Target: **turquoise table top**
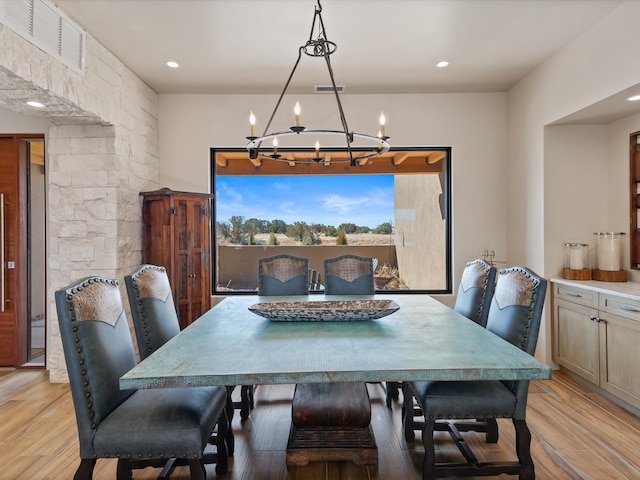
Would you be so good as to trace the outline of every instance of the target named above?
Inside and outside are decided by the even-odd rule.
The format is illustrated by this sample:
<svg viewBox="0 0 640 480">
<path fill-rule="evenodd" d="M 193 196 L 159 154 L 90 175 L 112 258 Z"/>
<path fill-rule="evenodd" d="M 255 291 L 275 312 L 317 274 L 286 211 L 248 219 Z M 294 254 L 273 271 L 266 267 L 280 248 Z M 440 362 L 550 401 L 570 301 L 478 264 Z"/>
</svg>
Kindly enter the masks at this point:
<svg viewBox="0 0 640 480">
<path fill-rule="evenodd" d="M 442 380 L 549 379 L 552 375 L 549 367 L 427 295 L 380 295 L 364 297 L 354 296 L 348 297 L 312 295 L 306 297 L 229 296 L 121 378 L 120 388 L 157 388 L 190 386 L 307 383 L 324 382 Z M 249 311 L 248 307 L 258 302 L 306 300 L 322 301 L 346 299 L 392 299 L 401 307 L 394 314 L 376 320 L 345 322 L 273 322 Z"/>
</svg>

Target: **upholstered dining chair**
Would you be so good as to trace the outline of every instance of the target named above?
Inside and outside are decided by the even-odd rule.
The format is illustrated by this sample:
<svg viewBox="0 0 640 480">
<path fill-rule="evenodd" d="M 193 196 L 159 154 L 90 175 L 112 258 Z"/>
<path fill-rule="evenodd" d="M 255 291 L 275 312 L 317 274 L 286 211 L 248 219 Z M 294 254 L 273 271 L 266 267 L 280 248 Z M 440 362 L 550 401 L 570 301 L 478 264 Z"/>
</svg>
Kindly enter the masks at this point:
<svg viewBox="0 0 640 480">
<path fill-rule="evenodd" d="M 477 259 L 468 262 L 464 268 L 460 283 L 458 288 L 454 310 L 484 327 L 485 328 L 490 305 L 495 286 L 496 268 L 481 259 Z M 391 407 L 391 398 L 398 399 L 397 390 L 399 383 L 393 383 L 388 389 L 387 406 Z M 419 408 L 415 408 L 414 415 L 419 416 L 423 416 Z M 406 401 L 403 405 L 403 410 L 411 407 Z M 496 429 L 498 425 L 492 422 Z"/>
<path fill-rule="evenodd" d="M 530 453 L 531 434 L 526 424 L 526 409 L 529 381 L 418 381 L 402 383 L 406 403 L 416 400 L 424 415 L 422 438 L 425 451 L 423 478 L 434 478 L 450 476 L 469 476 L 496 475 L 503 473 L 518 475 L 521 480 L 534 480 L 534 465 Z M 496 285 L 488 316 L 486 328 L 531 355 L 535 353 L 547 285 L 546 280 L 525 267 L 512 267 L 499 271 Z M 515 427 L 517 462 L 479 462 L 459 432 L 474 431 L 485 431 L 486 424 L 477 419 L 511 418 Z M 458 464 L 437 464 L 435 460 L 434 434 L 436 430 L 449 432 L 467 462 Z M 411 441 L 414 437 L 413 416 L 406 409 L 404 423 L 405 438 Z M 497 442 L 497 429 L 494 438 L 487 437 L 487 441 Z M 461 419 L 472 419 L 466 422 Z"/>
<path fill-rule="evenodd" d="M 330 295 L 373 295 L 375 291 L 373 260 L 374 259 L 355 255 L 344 255 L 333 258 L 327 259 L 324 262 L 325 294 Z"/>
<path fill-rule="evenodd" d="M 496 268 L 481 259 L 475 259 L 467 263 L 463 272 L 458 289 L 454 310 L 484 327 L 485 328 L 495 286 Z M 492 439 L 495 434 L 497 440 L 497 424 L 495 419 L 482 420 L 488 424 L 488 438 Z M 409 414 L 406 410 L 413 407 L 413 417 L 422 417 L 421 409 L 405 401 L 403 405 L 403 417 Z M 394 385 L 389 390 L 396 400 L 398 395 L 393 391 Z M 392 406 L 389 398 L 387 396 L 387 406 Z M 421 427 L 421 422 L 410 422 Z"/>
<path fill-rule="evenodd" d="M 117 281 L 92 275 L 55 292 L 55 297 L 61 336 L 78 428 L 81 462 L 74 476 L 74 480 L 91 479 L 97 458 L 117 458 L 117 476 L 118 480 L 131 479 L 131 469 L 151 467 L 164 467 L 160 477 L 166 479 L 176 465 L 189 465 L 192 479 L 206 479 L 205 463 L 217 462 L 216 471 L 220 475 L 227 471 L 227 453 L 224 440 L 228 426 L 225 408 L 227 395 L 224 389 L 190 388 L 123 390 L 119 389 L 119 378 L 136 365 L 136 356 Z M 218 429 L 215 455 L 204 452 L 216 425 Z"/>
<path fill-rule="evenodd" d="M 484 327 L 486 326 L 487 319 L 495 286 L 495 280 L 497 269 L 480 258 L 467 263 L 463 272 L 459 286 L 454 307 L 453 309 Z"/>
<path fill-rule="evenodd" d="M 285 254 L 277 255 L 260 259 L 258 265 L 258 295 L 304 295 L 308 294 L 309 286 L 309 278 L 308 259 Z"/>
<path fill-rule="evenodd" d="M 146 264 L 139 267 L 133 272 L 124 277 L 138 347 L 140 359 L 143 360 L 180 332 L 179 320 L 173 298 L 169 278 L 165 267 Z M 227 395 L 227 417 L 230 427 L 227 431 L 226 442 L 228 456 L 232 456 L 234 452 L 234 436 L 231 424 L 234 413 L 234 405 L 231 399 L 232 387 L 208 387 L 215 389 L 225 388 Z"/>
</svg>

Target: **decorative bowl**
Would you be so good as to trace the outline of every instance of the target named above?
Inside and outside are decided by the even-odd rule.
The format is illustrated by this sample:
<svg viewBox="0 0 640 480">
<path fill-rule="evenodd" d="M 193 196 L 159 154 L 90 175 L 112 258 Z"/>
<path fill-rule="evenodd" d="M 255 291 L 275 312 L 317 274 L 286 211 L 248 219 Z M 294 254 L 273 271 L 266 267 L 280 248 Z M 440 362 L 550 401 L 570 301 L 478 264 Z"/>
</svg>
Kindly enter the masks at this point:
<svg viewBox="0 0 640 480">
<path fill-rule="evenodd" d="M 394 313 L 401 307 L 393 300 L 336 300 L 334 301 L 302 301 L 280 302 L 269 302 L 257 303 L 248 307 L 250 311 L 269 320 L 282 322 L 293 321 L 319 321 L 324 322 L 347 321 L 361 321 L 378 319 Z"/>
</svg>

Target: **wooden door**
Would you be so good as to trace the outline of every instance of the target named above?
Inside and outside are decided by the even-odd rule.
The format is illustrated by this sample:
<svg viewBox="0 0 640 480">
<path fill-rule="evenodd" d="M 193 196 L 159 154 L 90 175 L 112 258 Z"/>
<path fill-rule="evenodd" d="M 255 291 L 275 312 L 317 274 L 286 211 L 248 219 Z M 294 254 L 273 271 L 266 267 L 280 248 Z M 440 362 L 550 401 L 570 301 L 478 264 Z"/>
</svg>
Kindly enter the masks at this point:
<svg viewBox="0 0 640 480">
<path fill-rule="evenodd" d="M 1 136 L 0 141 L 0 197 L 2 201 L 0 207 L 0 263 L 0 366 L 18 366 L 27 361 L 26 335 L 27 323 L 26 317 L 27 303 L 26 273 L 28 268 L 27 261 L 26 243 L 27 233 L 26 210 L 26 144 L 18 136 Z"/>
<path fill-rule="evenodd" d="M 178 270 L 178 296 L 176 300 L 179 319 L 182 329 L 191 323 L 209 309 L 210 303 L 210 269 L 209 265 L 210 237 L 210 199 L 203 196 L 175 196 L 173 200 L 173 208 L 176 213 L 175 220 L 176 245 L 175 251 Z"/>
<path fill-rule="evenodd" d="M 211 195 L 173 191 L 166 189 L 157 191 L 140 193 L 144 196 L 143 207 L 144 239 L 144 262 L 166 267 L 181 328 L 185 328 L 210 308 L 211 283 L 210 276 L 210 256 L 211 226 L 210 219 Z"/>
</svg>

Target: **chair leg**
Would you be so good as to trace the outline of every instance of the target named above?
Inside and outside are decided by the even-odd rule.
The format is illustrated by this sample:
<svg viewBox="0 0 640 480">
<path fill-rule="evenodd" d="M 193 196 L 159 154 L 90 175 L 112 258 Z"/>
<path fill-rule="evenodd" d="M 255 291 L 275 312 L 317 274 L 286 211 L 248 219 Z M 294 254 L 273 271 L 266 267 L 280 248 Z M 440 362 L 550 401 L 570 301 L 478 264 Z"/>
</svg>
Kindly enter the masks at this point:
<svg viewBox="0 0 640 480">
<path fill-rule="evenodd" d="M 250 409 L 254 408 L 253 407 L 253 386 L 243 385 L 241 388 L 241 407 L 240 411 L 241 419 L 244 420 L 248 418 Z"/>
<path fill-rule="evenodd" d="M 405 441 L 411 441 L 415 440 L 413 409 L 413 396 L 406 382 L 402 384 L 403 398 L 402 413 L 403 425 Z"/>
<path fill-rule="evenodd" d="M 218 431 L 216 439 L 216 445 L 217 457 L 216 468 L 215 470 L 217 475 L 222 475 L 226 473 L 228 468 L 228 453 L 227 449 L 228 433 L 231 429 L 226 412 L 227 411 L 223 411 L 218 421 Z"/>
<path fill-rule="evenodd" d="M 486 426 L 486 443 L 497 443 L 499 438 L 498 424 L 495 418 L 485 418 Z"/>
<path fill-rule="evenodd" d="M 130 480 L 132 477 L 132 470 L 131 465 L 129 460 L 120 458 L 117 464 L 117 472 L 116 476 L 117 480 Z"/>
<path fill-rule="evenodd" d="M 234 415 L 235 411 L 234 404 L 232 398 L 232 393 L 235 387 L 233 386 L 227 386 L 227 396 L 226 411 L 228 423 L 228 428 L 226 438 L 226 444 L 228 456 L 233 456 L 235 447 L 235 440 L 232 426 L 232 422 Z"/>
<path fill-rule="evenodd" d="M 206 472 L 205 465 L 202 459 L 189 459 L 190 476 L 191 480 L 206 480 Z"/>
<path fill-rule="evenodd" d="M 80 464 L 74 476 L 74 480 L 91 480 L 94 468 L 96 463 L 96 459 L 81 459 Z"/>
<path fill-rule="evenodd" d="M 530 454 L 531 435 L 526 423 L 525 419 L 515 419 L 514 417 L 513 421 L 515 429 L 516 439 L 516 449 L 521 469 L 519 476 L 519 480 L 534 480 L 535 478 L 534 466 L 532 458 Z"/>
<path fill-rule="evenodd" d="M 424 426 L 422 432 L 422 438 L 425 454 L 423 465 L 423 480 L 430 480 L 435 479 L 436 468 L 435 457 L 435 443 L 434 439 L 435 419 L 429 419 L 425 417 Z"/>
</svg>

